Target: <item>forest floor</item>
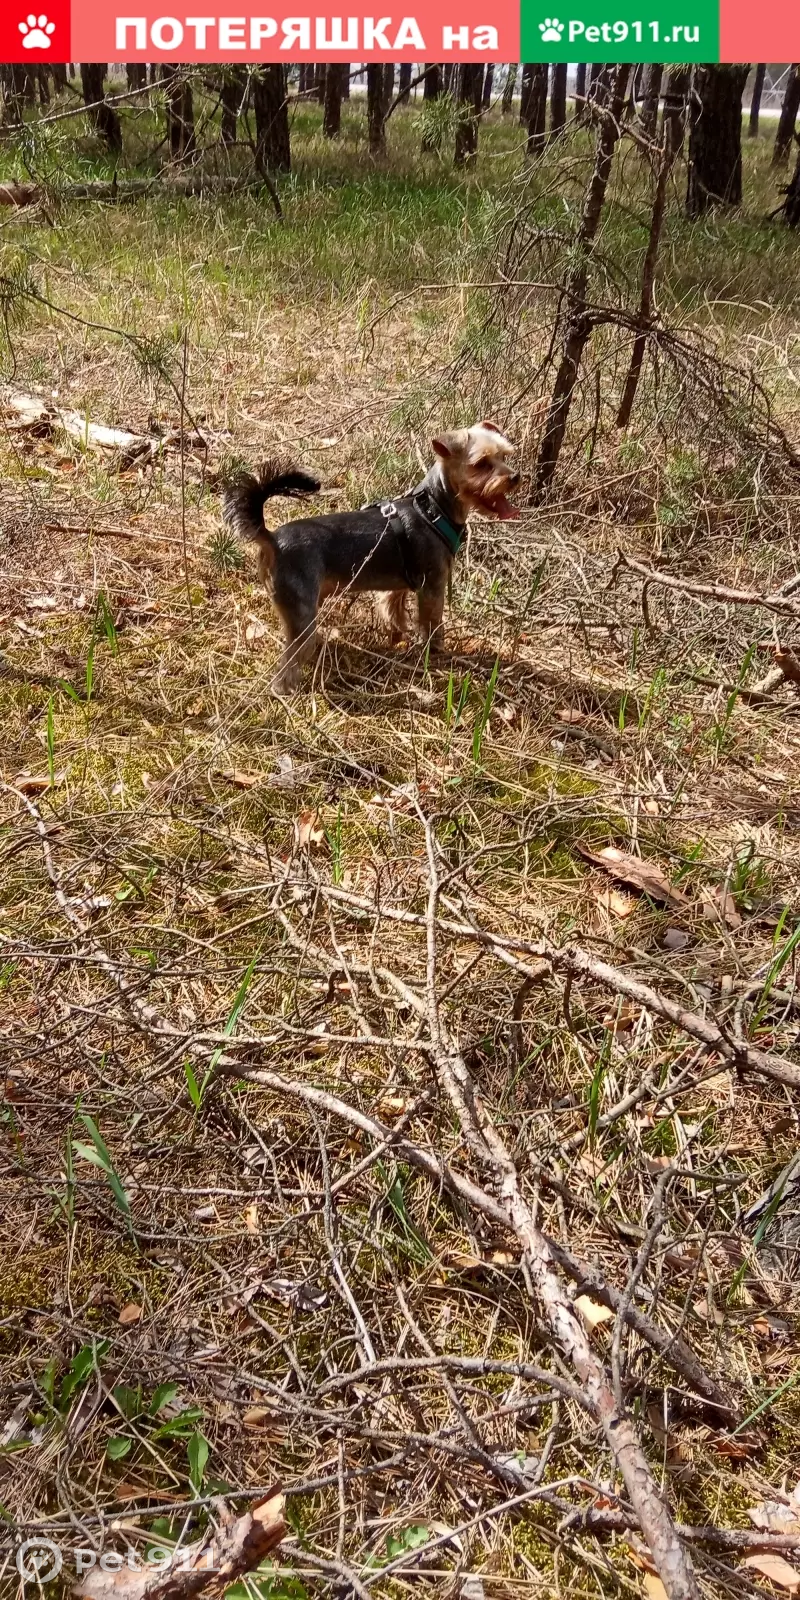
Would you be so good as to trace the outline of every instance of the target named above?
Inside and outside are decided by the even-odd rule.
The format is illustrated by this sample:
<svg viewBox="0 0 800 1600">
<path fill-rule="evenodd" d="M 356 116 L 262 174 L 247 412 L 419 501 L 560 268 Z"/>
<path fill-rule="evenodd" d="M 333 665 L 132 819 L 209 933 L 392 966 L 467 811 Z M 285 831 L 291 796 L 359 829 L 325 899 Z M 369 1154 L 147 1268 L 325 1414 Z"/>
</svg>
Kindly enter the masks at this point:
<svg viewBox="0 0 800 1600">
<path fill-rule="evenodd" d="M 792 1178 L 757 1208 L 799 1149 L 797 1086 L 733 1060 L 727 1040 L 797 1063 L 800 839 L 800 704 L 794 684 L 750 692 L 798 638 L 799 606 L 725 603 L 615 571 L 617 551 L 685 581 L 773 595 L 798 572 L 799 477 L 771 424 L 800 449 L 800 241 L 766 215 L 778 203 L 767 138 L 745 146 L 745 207 L 692 225 L 683 218 L 678 171 L 662 249 L 657 308 L 690 349 L 679 380 L 649 361 L 629 430 L 613 426 L 631 343 L 623 325 L 596 333 L 553 496 L 528 504 L 555 291 L 592 155 L 583 132 L 529 166 L 515 124 L 489 120 L 474 174 L 419 154 L 419 112 L 392 117 L 386 165 L 367 167 L 363 108 L 352 108 L 337 146 L 321 140 L 317 109 L 298 111 L 280 222 L 262 193 L 110 205 L 58 202 L 58 182 L 107 170 L 93 137 L 67 121 L 0 152 L 3 176 L 49 175 L 52 201 L 2 218 L 0 255 L 7 334 L 0 399 L 0 697 L 0 976 L 5 1089 L 1 1111 L 0 1513 L 17 1535 L 145 1547 L 194 1537 L 216 1492 L 244 1504 L 280 1480 L 292 1529 L 271 1572 L 245 1584 L 250 1594 L 298 1600 L 323 1585 L 461 1595 L 660 1593 L 636 1533 L 562 1523 L 566 1508 L 627 1508 L 605 1439 L 576 1397 L 514 1234 L 425 1174 L 397 1140 L 485 1182 L 432 1061 L 431 1027 L 464 1062 L 515 1163 L 540 1228 L 624 1292 L 654 1323 L 686 1341 L 732 1407 L 715 1411 L 645 1338 L 619 1325 L 623 1384 L 649 1462 L 679 1523 L 740 1530 L 796 1528 L 800 1230 Z M 270 696 L 279 635 L 252 559 L 221 530 L 219 481 L 236 464 L 283 452 L 323 478 L 322 504 L 337 510 L 404 489 L 426 468 L 435 430 L 488 413 L 520 443 L 526 491 L 519 523 L 476 522 L 454 576 L 445 656 L 387 647 L 366 600 L 330 607 L 314 678 L 288 702 Z M 635 307 L 650 183 L 639 151 L 620 151 L 598 254 L 595 295 Z M 30 393 L 103 425 L 178 437 L 145 464 L 21 420 L 10 393 Z M 582 949 L 721 1029 L 715 1049 L 589 970 L 573 979 L 525 944 Z M 792 1587 L 775 1556 L 693 1544 L 705 1594 Z M 616 1320 L 596 1292 L 578 1305 L 593 1350 L 613 1367 Z M 157 139 L 155 121 L 132 111 L 124 129 L 131 172 Z M 716 411 L 700 406 L 700 351 L 733 398 Z"/>
</svg>

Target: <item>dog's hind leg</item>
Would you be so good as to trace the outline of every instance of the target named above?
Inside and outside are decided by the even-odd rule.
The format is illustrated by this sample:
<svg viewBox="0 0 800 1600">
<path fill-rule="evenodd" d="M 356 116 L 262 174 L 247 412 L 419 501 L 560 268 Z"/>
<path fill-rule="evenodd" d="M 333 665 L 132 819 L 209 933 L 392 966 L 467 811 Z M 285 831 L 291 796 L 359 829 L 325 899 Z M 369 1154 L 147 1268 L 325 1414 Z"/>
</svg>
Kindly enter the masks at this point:
<svg viewBox="0 0 800 1600">
<path fill-rule="evenodd" d="M 313 659 L 317 648 L 317 607 L 309 607 L 286 609 L 276 602 L 276 608 L 280 616 L 284 632 L 285 644 L 272 685 L 274 693 L 282 696 L 298 687 L 304 666 Z"/>
<path fill-rule="evenodd" d="M 408 608 L 409 594 L 407 590 L 379 591 L 375 597 L 377 614 L 389 630 L 390 645 L 397 645 L 408 632 Z"/>
<path fill-rule="evenodd" d="M 419 635 L 421 642 L 429 644 L 431 651 L 441 651 L 444 647 L 444 631 L 442 623 L 445 597 L 444 589 L 426 585 L 418 592 L 417 601 Z"/>
</svg>

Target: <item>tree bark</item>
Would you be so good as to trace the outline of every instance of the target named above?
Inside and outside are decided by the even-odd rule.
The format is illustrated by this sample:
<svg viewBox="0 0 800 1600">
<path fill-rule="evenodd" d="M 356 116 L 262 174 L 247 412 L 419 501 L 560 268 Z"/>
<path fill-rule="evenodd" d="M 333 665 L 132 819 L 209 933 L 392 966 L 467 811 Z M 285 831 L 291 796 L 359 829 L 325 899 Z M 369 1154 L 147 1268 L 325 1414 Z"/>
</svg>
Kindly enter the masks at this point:
<svg viewBox="0 0 800 1600">
<path fill-rule="evenodd" d="M 425 76 L 423 86 L 423 101 L 430 101 L 438 98 L 441 91 L 441 80 L 442 72 L 441 65 L 437 63 L 425 63 Z"/>
<path fill-rule="evenodd" d="M 742 196 L 742 95 L 750 67 L 705 64 L 695 68 L 690 110 L 690 130 L 686 211 L 689 218 L 698 218 L 717 205 L 740 205 Z"/>
<path fill-rule="evenodd" d="M 522 63 L 519 124 L 527 129 L 528 121 L 528 108 L 532 85 L 534 66 L 530 63 Z"/>
<path fill-rule="evenodd" d="M 576 115 L 578 115 L 583 111 L 586 97 L 587 77 L 587 63 L 578 63 L 576 69 L 575 97 L 576 105 Z"/>
<path fill-rule="evenodd" d="M 53 63 L 51 70 L 56 94 L 65 91 L 68 85 L 67 67 L 67 63 Z"/>
<path fill-rule="evenodd" d="M 766 64 L 756 64 L 755 74 L 751 96 L 751 101 L 748 134 L 748 138 L 757 138 L 759 130 L 759 121 L 761 102 L 766 70 Z"/>
<path fill-rule="evenodd" d="M 313 68 L 314 76 L 314 86 L 319 104 L 324 107 L 326 76 L 326 63 L 316 63 Z"/>
<path fill-rule="evenodd" d="M 386 148 L 383 95 L 383 65 L 379 63 L 369 63 L 367 69 L 367 105 L 369 152 L 373 157 L 385 154 Z"/>
<path fill-rule="evenodd" d="M 800 227 L 800 148 L 798 148 L 798 155 L 794 173 L 791 181 L 786 189 L 786 197 L 780 209 L 788 226 L 794 229 Z"/>
<path fill-rule="evenodd" d="M 327 64 L 323 125 L 323 134 L 328 140 L 339 136 L 341 125 L 341 112 L 344 68 L 341 64 L 332 62 Z"/>
<path fill-rule="evenodd" d="M 454 91 L 454 80 L 457 68 L 453 62 L 444 64 L 443 71 L 443 88 L 445 93 L 449 93 Z"/>
<path fill-rule="evenodd" d="M 666 139 L 668 135 L 676 156 L 680 154 L 684 144 L 687 109 L 687 99 L 691 82 L 692 68 L 686 65 L 671 66 L 668 70 L 664 87 L 663 102 L 664 106 L 663 117 Z"/>
<path fill-rule="evenodd" d="M 342 97 L 344 101 L 349 101 L 350 97 L 350 73 L 351 63 L 341 63 L 342 69 Z"/>
<path fill-rule="evenodd" d="M 257 161 L 268 172 L 290 172 L 291 165 L 288 103 L 284 68 L 282 64 L 263 64 L 255 74 L 253 84 L 253 101 L 255 116 Z"/>
<path fill-rule="evenodd" d="M 507 75 L 502 97 L 501 109 L 504 116 L 511 114 L 513 107 L 513 100 L 518 71 L 518 63 L 510 63 L 507 68 Z"/>
<path fill-rule="evenodd" d="M 193 92 L 191 81 L 183 67 L 176 63 L 168 66 L 167 70 L 169 75 L 166 88 L 167 100 L 167 120 L 168 138 L 171 160 L 180 165 L 196 153 L 194 122 Z"/>
<path fill-rule="evenodd" d="M 489 63 L 485 68 L 482 97 L 482 110 L 488 110 L 490 106 L 494 77 L 494 63 Z"/>
<path fill-rule="evenodd" d="M 456 166 L 471 164 L 477 158 L 478 140 L 478 121 L 481 105 L 483 78 L 483 64 L 463 62 L 460 67 L 458 81 L 458 99 L 461 112 L 456 129 L 454 161 Z"/>
<path fill-rule="evenodd" d="M 527 155 L 534 156 L 541 153 L 545 146 L 546 138 L 545 134 L 549 69 L 547 64 L 532 64 L 530 89 L 527 102 Z"/>
<path fill-rule="evenodd" d="M 659 104 L 664 67 L 658 63 L 651 63 L 646 66 L 643 81 L 642 103 L 639 119 L 643 133 L 651 142 L 655 140 L 657 131 Z"/>
<path fill-rule="evenodd" d="M 126 63 L 126 77 L 128 89 L 132 91 L 142 88 L 146 86 L 146 77 L 147 69 L 145 64 L 139 63 Z"/>
<path fill-rule="evenodd" d="M 616 421 L 620 429 L 628 425 L 636 396 L 646 349 L 648 334 L 654 319 L 654 291 L 658 254 L 665 213 L 670 174 L 683 142 L 683 131 L 680 118 L 664 117 L 662 141 L 656 168 L 656 182 L 648 241 L 643 265 L 638 316 L 638 328 L 634 341 L 630 365 Z M 687 88 L 690 68 L 672 68 L 673 72 L 683 72 Z"/>
<path fill-rule="evenodd" d="M 221 104 L 221 143 L 227 147 L 235 144 L 237 136 L 237 121 L 246 90 L 246 70 L 225 64 L 222 69 Z"/>
<path fill-rule="evenodd" d="M 408 104 L 410 87 L 412 76 L 412 66 L 409 62 L 400 64 L 398 90 L 399 104 Z"/>
<path fill-rule="evenodd" d="M 382 100 L 382 112 L 384 120 L 392 100 L 394 88 L 395 68 L 393 63 L 385 63 L 383 67 Z"/>
<path fill-rule="evenodd" d="M 800 104 L 800 64 L 791 64 L 780 115 L 772 161 L 773 168 L 785 167 L 793 141 L 795 125 Z"/>
<path fill-rule="evenodd" d="M 583 352 L 591 333 L 592 324 L 587 307 L 589 272 L 616 145 L 618 139 L 630 72 L 629 64 L 619 64 L 615 73 L 609 112 L 599 116 L 594 167 L 585 196 L 577 238 L 565 286 L 564 301 L 566 313 L 562 351 L 536 467 L 536 490 L 540 495 L 548 488 L 556 469 L 565 434 Z"/>
<path fill-rule="evenodd" d="M 550 98 L 550 137 L 556 137 L 565 128 L 567 119 L 567 63 L 557 63 L 552 66 Z"/>
<path fill-rule="evenodd" d="M 48 77 L 48 68 L 43 65 L 39 65 L 36 69 L 36 77 L 39 95 L 39 102 L 41 106 L 48 106 L 50 103 L 50 93 Z"/>
<path fill-rule="evenodd" d="M 107 64 L 95 63 L 81 63 L 80 69 L 84 101 L 92 124 L 114 153 L 119 154 L 122 150 L 122 136 L 120 119 L 115 109 L 105 102 L 104 82 Z"/>
</svg>

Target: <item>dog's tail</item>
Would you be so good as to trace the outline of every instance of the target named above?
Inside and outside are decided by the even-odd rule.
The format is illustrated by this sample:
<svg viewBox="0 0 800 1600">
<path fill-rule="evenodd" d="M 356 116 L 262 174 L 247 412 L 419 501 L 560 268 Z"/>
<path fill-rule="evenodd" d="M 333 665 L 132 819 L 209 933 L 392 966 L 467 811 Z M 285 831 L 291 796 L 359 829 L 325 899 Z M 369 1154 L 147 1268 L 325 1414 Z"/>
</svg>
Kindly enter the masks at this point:
<svg viewBox="0 0 800 1600">
<path fill-rule="evenodd" d="M 243 472 L 230 482 L 223 491 L 223 513 L 226 521 L 242 537 L 263 542 L 269 531 L 265 528 L 263 513 L 265 502 L 272 497 L 300 498 L 320 491 L 321 483 L 315 477 L 285 461 L 269 460 L 254 474 Z"/>
</svg>

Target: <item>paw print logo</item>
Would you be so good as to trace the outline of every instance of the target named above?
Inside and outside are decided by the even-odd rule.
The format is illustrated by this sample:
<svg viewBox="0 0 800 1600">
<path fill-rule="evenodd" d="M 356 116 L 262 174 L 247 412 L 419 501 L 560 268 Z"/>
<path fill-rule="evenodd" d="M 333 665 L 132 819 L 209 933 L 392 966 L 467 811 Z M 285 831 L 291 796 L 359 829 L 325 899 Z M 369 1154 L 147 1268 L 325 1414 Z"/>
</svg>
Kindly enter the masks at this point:
<svg viewBox="0 0 800 1600">
<path fill-rule="evenodd" d="M 564 24 L 560 22 L 558 18 L 545 18 L 543 22 L 539 24 L 539 28 L 543 42 L 551 43 L 560 43 L 564 29 Z"/>
<path fill-rule="evenodd" d="M 55 31 L 55 24 L 49 21 L 45 14 L 38 15 L 29 14 L 27 20 L 19 22 L 19 31 L 23 36 L 22 43 L 24 49 L 49 49 L 51 44 L 51 38 Z"/>
</svg>

